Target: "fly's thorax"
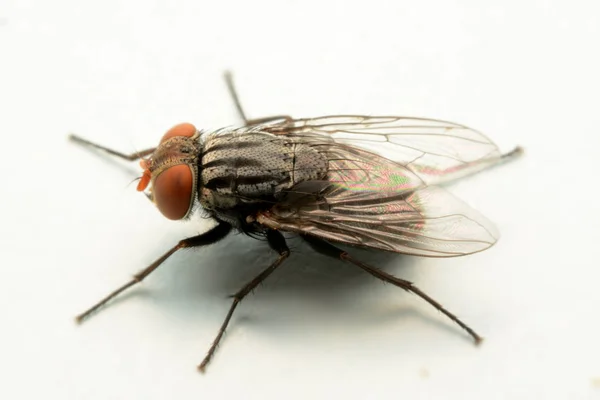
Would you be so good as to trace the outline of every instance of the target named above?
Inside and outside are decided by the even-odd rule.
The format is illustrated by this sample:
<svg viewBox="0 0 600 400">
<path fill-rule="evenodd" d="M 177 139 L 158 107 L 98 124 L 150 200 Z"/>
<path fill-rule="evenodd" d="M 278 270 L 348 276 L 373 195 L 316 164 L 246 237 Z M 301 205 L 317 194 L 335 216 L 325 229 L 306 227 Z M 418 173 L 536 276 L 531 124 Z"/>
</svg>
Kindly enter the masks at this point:
<svg viewBox="0 0 600 400">
<path fill-rule="evenodd" d="M 328 163 L 325 157 L 308 145 L 296 142 L 287 137 L 260 132 L 240 133 L 233 132 L 209 137 L 205 142 L 201 156 L 200 195 L 200 204 L 207 209 L 231 209 L 243 203 L 252 203 L 275 200 L 298 183 L 302 181 L 320 179 L 326 176 Z"/>
<path fill-rule="evenodd" d="M 144 175 L 138 189 L 142 190 L 151 182 L 152 198 L 158 208 L 165 217 L 174 220 L 186 218 L 190 212 L 194 203 L 198 173 L 197 159 L 201 149 L 201 144 L 199 138 L 200 134 L 192 124 L 180 124 L 170 129 L 163 137 L 159 145 L 149 159 L 141 161 L 141 165 L 144 169 Z"/>
</svg>

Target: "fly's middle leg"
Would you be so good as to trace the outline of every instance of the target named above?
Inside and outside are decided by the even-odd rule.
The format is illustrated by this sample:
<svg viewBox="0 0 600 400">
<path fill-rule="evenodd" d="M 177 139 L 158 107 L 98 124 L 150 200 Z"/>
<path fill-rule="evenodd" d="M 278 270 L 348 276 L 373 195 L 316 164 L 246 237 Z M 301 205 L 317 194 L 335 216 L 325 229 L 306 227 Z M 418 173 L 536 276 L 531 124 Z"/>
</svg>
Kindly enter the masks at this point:
<svg viewBox="0 0 600 400">
<path fill-rule="evenodd" d="M 204 372 L 224 334 L 226 329 L 235 310 L 239 303 L 253 290 L 281 265 L 285 259 L 289 258 L 290 251 L 283 236 L 280 232 L 273 230 L 269 230 L 266 236 L 269 246 L 279 254 L 279 257 L 268 267 L 236 293 L 233 296 L 233 301 L 227 314 L 219 330 L 217 335 L 209 349 L 205 357 L 198 368 L 201 372 Z"/>
<path fill-rule="evenodd" d="M 244 122 L 246 126 L 261 124 L 278 121 L 287 122 L 291 121 L 293 119 L 287 115 L 281 115 L 252 119 L 248 119 L 240 102 L 238 94 L 233 81 L 233 77 L 231 71 L 226 71 L 224 74 L 224 78 L 226 82 L 228 90 L 234 102 L 237 111 L 239 115 Z"/>
</svg>

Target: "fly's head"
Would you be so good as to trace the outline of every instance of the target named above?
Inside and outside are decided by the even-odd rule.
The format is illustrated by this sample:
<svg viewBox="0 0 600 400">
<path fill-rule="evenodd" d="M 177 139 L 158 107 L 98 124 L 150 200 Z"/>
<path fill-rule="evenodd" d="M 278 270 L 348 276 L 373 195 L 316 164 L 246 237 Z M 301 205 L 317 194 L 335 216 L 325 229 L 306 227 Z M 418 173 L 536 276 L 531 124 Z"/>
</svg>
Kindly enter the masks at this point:
<svg viewBox="0 0 600 400">
<path fill-rule="evenodd" d="M 161 213 L 169 219 L 174 220 L 185 219 L 191 212 L 196 194 L 196 188 L 198 172 L 197 158 L 201 151 L 201 146 L 199 138 L 200 134 L 192 124 L 182 123 L 171 128 L 162 138 L 159 145 L 150 157 L 139 162 L 143 170 L 143 174 L 137 187 L 137 191 L 144 191 L 150 185 L 151 198 Z"/>
</svg>

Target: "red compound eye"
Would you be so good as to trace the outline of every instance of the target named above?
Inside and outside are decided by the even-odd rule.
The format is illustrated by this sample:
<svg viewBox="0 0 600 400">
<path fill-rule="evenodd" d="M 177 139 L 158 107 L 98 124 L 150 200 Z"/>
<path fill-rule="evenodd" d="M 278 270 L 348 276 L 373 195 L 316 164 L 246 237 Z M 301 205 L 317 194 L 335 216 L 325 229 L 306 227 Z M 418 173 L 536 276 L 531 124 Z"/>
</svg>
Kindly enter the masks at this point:
<svg viewBox="0 0 600 400">
<path fill-rule="evenodd" d="M 196 132 L 195 126 L 189 123 L 183 123 L 176 125 L 167 131 L 159 143 L 163 143 L 167 140 L 177 136 L 192 137 Z"/>
<path fill-rule="evenodd" d="M 154 181 L 153 186 L 153 194 L 155 203 L 160 212 L 169 219 L 174 220 L 178 220 L 184 218 L 188 213 L 192 204 L 193 190 L 194 186 L 192 169 L 187 165 L 181 164 L 170 167 L 158 175 Z"/>
<path fill-rule="evenodd" d="M 162 171 L 159 175 L 154 178 L 153 185 L 153 199 L 160 212 L 166 217 L 172 220 L 178 220 L 184 218 L 188 213 L 193 202 L 194 176 L 191 167 L 185 164 L 179 164 L 170 167 Z M 168 140 L 175 137 L 191 137 L 196 134 L 196 130 L 195 126 L 189 123 L 183 123 L 175 126 L 168 130 L 162 138 L 160 142 L 161 145 Z M 141 160 L 140 165 L 143 170 L 143 174 L 137 186 L 137 191 L 144 191 L 153 179 L 153 173 L 150 172 L 149 163 L 145 160 Z"/>
</svg>

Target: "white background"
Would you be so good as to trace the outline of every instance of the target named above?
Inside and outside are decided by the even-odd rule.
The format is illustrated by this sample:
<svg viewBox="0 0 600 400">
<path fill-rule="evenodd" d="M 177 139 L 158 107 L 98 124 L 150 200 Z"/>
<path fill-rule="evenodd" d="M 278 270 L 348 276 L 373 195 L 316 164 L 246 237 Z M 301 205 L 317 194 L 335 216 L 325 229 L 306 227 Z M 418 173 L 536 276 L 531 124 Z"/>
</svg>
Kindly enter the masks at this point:
<svg viewBox="0 0 600 400">
<path fill-rule="evenodd" d="M 600 398 L 600 296 L 598 171 L 600 67 L 600 7 L 598 1 L 415 1 L 321 2 L 305 1 L 174 2 L 160 1 L 4 1 L 0 3 L 0 250 L 0 399 L 87 399 L 352 398 L 569 399 Z M 183 237 L 205 231 L 211 222 L 198 218 L 188 225 L 167 221 L 128 183 L 139 174 L 138 167 L 108 160 L 66 141 L 68 131 L 127 152 L 153 146 L 168 127 L 183 120 L 207 129 L 240 123 L 220 75 L 225 68 L 234 70 L 242 99 L 251 117 L 288 113 L 298 117 L 350 113 L 426 116 L 460 122 L 485 132 L 507 150 L 520 143 L 527 151 L 525 158 L 454 185 L 451 190 L 497 223 L 503 238 L 490 251 L 457 259 L 425 259 L 358 252 L 358 256 L 417 284 L 487 337 L 478 349 L 461 330 L 415 296 L 376 281 L 357 268 L 315 255 L 297 240 L 292 240 L 293 258 L 239 307 L 226 337 L 204 376 L 195 371 L 229 307 L 228 297 L 275 258 L 263 243 L 235 234 L 214 246 L 176 255 L 146 281 L 79 328 L 72 317 L 126 280 Z"/>
</svg>

